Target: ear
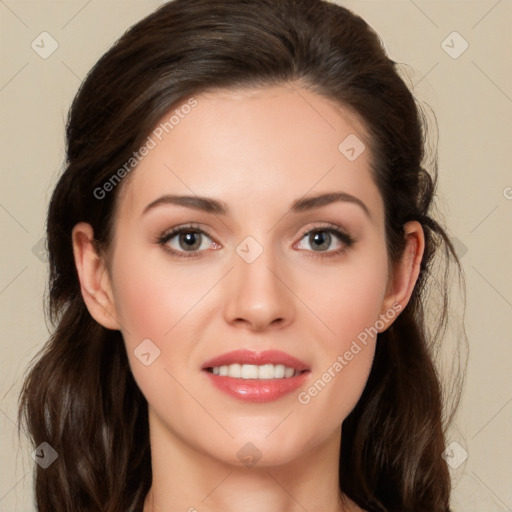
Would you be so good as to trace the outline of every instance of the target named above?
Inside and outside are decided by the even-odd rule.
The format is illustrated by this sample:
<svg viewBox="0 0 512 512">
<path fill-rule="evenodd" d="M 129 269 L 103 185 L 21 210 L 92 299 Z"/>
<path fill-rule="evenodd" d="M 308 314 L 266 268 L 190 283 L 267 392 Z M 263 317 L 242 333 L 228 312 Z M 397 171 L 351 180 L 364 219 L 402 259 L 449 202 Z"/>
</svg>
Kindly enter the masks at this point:
<svg viewBox="0 0 512 512">
<path fill-rule="evenodd" d="M 106 328 L 116 330 L 120 329 L 115 308 L 110 279 L 104 258 L 98 253 L 94 238 L 93 229 L 89 223 L 82 222 L 75 225 L 72 231 L 72 238 L 74 258 L 79 278 L 83 299 L 92 317 L 100 324 Z"/>
<path fill-rule="evenodd" d="M 425 239 L 423 229 L 420 223 L 416 221 L 409 221 L 404 226 L 404 234 L 406 245 L 401 259 L 393 267 L 382 307 L 381 316 L 392 309 L 396 312 L 402 311 L 406 306 L 412 294 L 420 272 L 420 268 L 425 246 Z M 380 332 L 388 328 L 394 322 L 390 320 Z M 398 316 L 393 314 L 394 319 Z"/>
</svg>

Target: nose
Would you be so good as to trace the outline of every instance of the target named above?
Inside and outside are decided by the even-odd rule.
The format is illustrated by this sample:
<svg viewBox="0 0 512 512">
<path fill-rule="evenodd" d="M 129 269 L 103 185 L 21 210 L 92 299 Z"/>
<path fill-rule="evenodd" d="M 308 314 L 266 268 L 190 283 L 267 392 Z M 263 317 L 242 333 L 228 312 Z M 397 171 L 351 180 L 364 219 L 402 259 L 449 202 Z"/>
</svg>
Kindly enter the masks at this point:
<svg viewBox="0 0 512 512">
<path fill-rule="evenodd" d="M 248 263 L 236 255 L 235 268 L 229 274 L 225 304 L 223 313 L 226 321 L 232 325 L 246 328 L 255 331 L 263 331 L 269 329 L 281 329 L 294 321 L 295 310 L 293 300 L 294 296 L 289 287 L 286 277 L 279 272 L 277 261 L 270 258 L 265 250 L 254 262 Z"/>
</svg>

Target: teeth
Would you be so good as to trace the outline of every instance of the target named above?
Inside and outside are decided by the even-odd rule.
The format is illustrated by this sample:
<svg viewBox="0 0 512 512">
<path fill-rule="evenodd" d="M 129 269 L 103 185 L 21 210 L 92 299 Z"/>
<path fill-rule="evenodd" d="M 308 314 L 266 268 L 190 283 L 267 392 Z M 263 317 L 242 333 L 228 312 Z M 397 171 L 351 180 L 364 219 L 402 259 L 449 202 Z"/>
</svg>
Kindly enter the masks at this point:
<svg viewBox="0 0 512 512">
<path fill-rule="evenodd" d="M 266 379 L 273 379 L 275 374 L 274 369 L 274 365 L 272 364 L 268 364 L 257 367 L 257 377 L 255 378 Z"/>
<path fill-rule="evenodd" d="M 285 373 L 285 369 L 284 365 L 277 364 L 279 365 L 275 365 L 274 370 L 274 378 L 284 378 Z"/>
<path fill-rule="evenodd" d="M 292 377 L 295 373 L 295 371 L 294 369 L 289 367 L 285 367 L 284 376 L 286 378 Z"/>
<path fill-rule="evenodd" d="M 259 373 L 259 369 L 257 366 L 253 365 L 242 365 L 241 370 L 241 377 L 245 379 L 254 379 L 258 378 Z"/>
<path fill-rule="evenodd" d="M 265 380 L 274 379 L 289 378 L 299 373 L 293 368 L 285 366 L 281 364 L 274 365 L 274 364 L 257 365 L 243 364 L 232 364 L 218 367 L 213 367 L 211 370 L 215 375 L 246 379 L 258 379 Z"/>
</svg>

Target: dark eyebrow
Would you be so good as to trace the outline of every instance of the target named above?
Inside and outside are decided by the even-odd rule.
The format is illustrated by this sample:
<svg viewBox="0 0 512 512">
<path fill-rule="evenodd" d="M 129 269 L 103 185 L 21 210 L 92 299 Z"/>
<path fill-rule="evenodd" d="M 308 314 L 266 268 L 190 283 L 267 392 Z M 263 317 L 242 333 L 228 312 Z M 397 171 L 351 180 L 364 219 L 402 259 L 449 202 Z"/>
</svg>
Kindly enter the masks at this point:
<svg viewBox="0 0 512 512">
<path fill-rule="evenodd" d="M 227 215 L 228 211 L 228 208 L 226 204 L 220 201 L 204 197 L 194 196 L 165 195 L 160 197 L 146 206 L 143 212 L 143 214 L 159 205 L 169 204 L 173 204 L 204 211 L 208 213 Z"/>
<path fill-rule="evenodd" d="M 305 197 L 294 201 L 291 207 L 291 212 L 295 213 L 302 212 L 307 210 L 324 206 L 339 201 L 352 203 L 361 207 L 368 217 L 371 217 L 369 210 L 365 203 L 358 198 L 350 194 L 343 192 L 333 192 L 331 193 L 322 194 L 315 196 Z"/>
<path fill-rule="evenodd" d="M 228 215 L 228 207 L 224 202 L 209 198 L 197 196 L 164 195 L 156 199 L 145 207 L 143 214 L 152 209 L 160 205 L 173 204 L 204 211 L 208 213 L 223 215 Z M 361 207 L 367 216 L 371 218 L 370 212 L 364 202 L 352 195 L 344 192 L 334 192 L 301 198 L 293 202 L 290 211 L 293 213 L 298 213 L 317 208 L 339 201 L 352 203 Z"/>
</svg>

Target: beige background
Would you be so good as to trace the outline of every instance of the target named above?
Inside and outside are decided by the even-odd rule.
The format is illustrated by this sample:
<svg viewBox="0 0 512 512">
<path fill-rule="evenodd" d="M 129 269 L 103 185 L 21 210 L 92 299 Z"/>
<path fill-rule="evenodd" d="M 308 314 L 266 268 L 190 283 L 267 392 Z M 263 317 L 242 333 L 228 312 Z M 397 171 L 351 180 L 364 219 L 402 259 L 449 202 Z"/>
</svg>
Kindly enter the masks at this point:
<svg viewBox="0 0 512 512">
<path fill-rule="evenodd" d="M 512 73 L 510 68 L 512 0 L 473 1 L 389 0 L 354 0 L 343 3 L 365 17 L 381 36 L 393 60 L 409 64 L 408 72 L 418 98 L 430 104 L 436 113 L 439 126 L 440 195 L 452 236 L 455 240 L 465 270 L 468 294 L 466 322 L 470 351 L 463 401 L 447 443 L 457 442 L 450 453 L 454 488 L 453 508 L 455 512 L 489 512 L 512 511 L 512 385 L 512 279 L 509 267 L 511 261 L 512 177 L 510 158 L 512 105 Z M 1 229 L 0 305 L 2 334 L 0 365 L 0 429 L 1 433 L 0 512 L 32 511 L 31 494 L 32 449 L 22 435 L 21 447 L 16 438 L 16 400 L 25 366 L 47 337 L 42 302 L 47 270 L 38 244 L 43 236 L 47 202 L 62 165 L 65 118 L 69 104 L 86 72 L 126 29 L 162 3 L 155 0 L 119 1 L 112 0 L 48 1 L 0 0 L 1 59 L 0 63 L 1 155 L 0 225 Z M 44 60 L 30 45 L 45 30 L 59 43 L 55 52 Z M 467 41 L 467 50 L 454 59 Z"/>
</svg>

